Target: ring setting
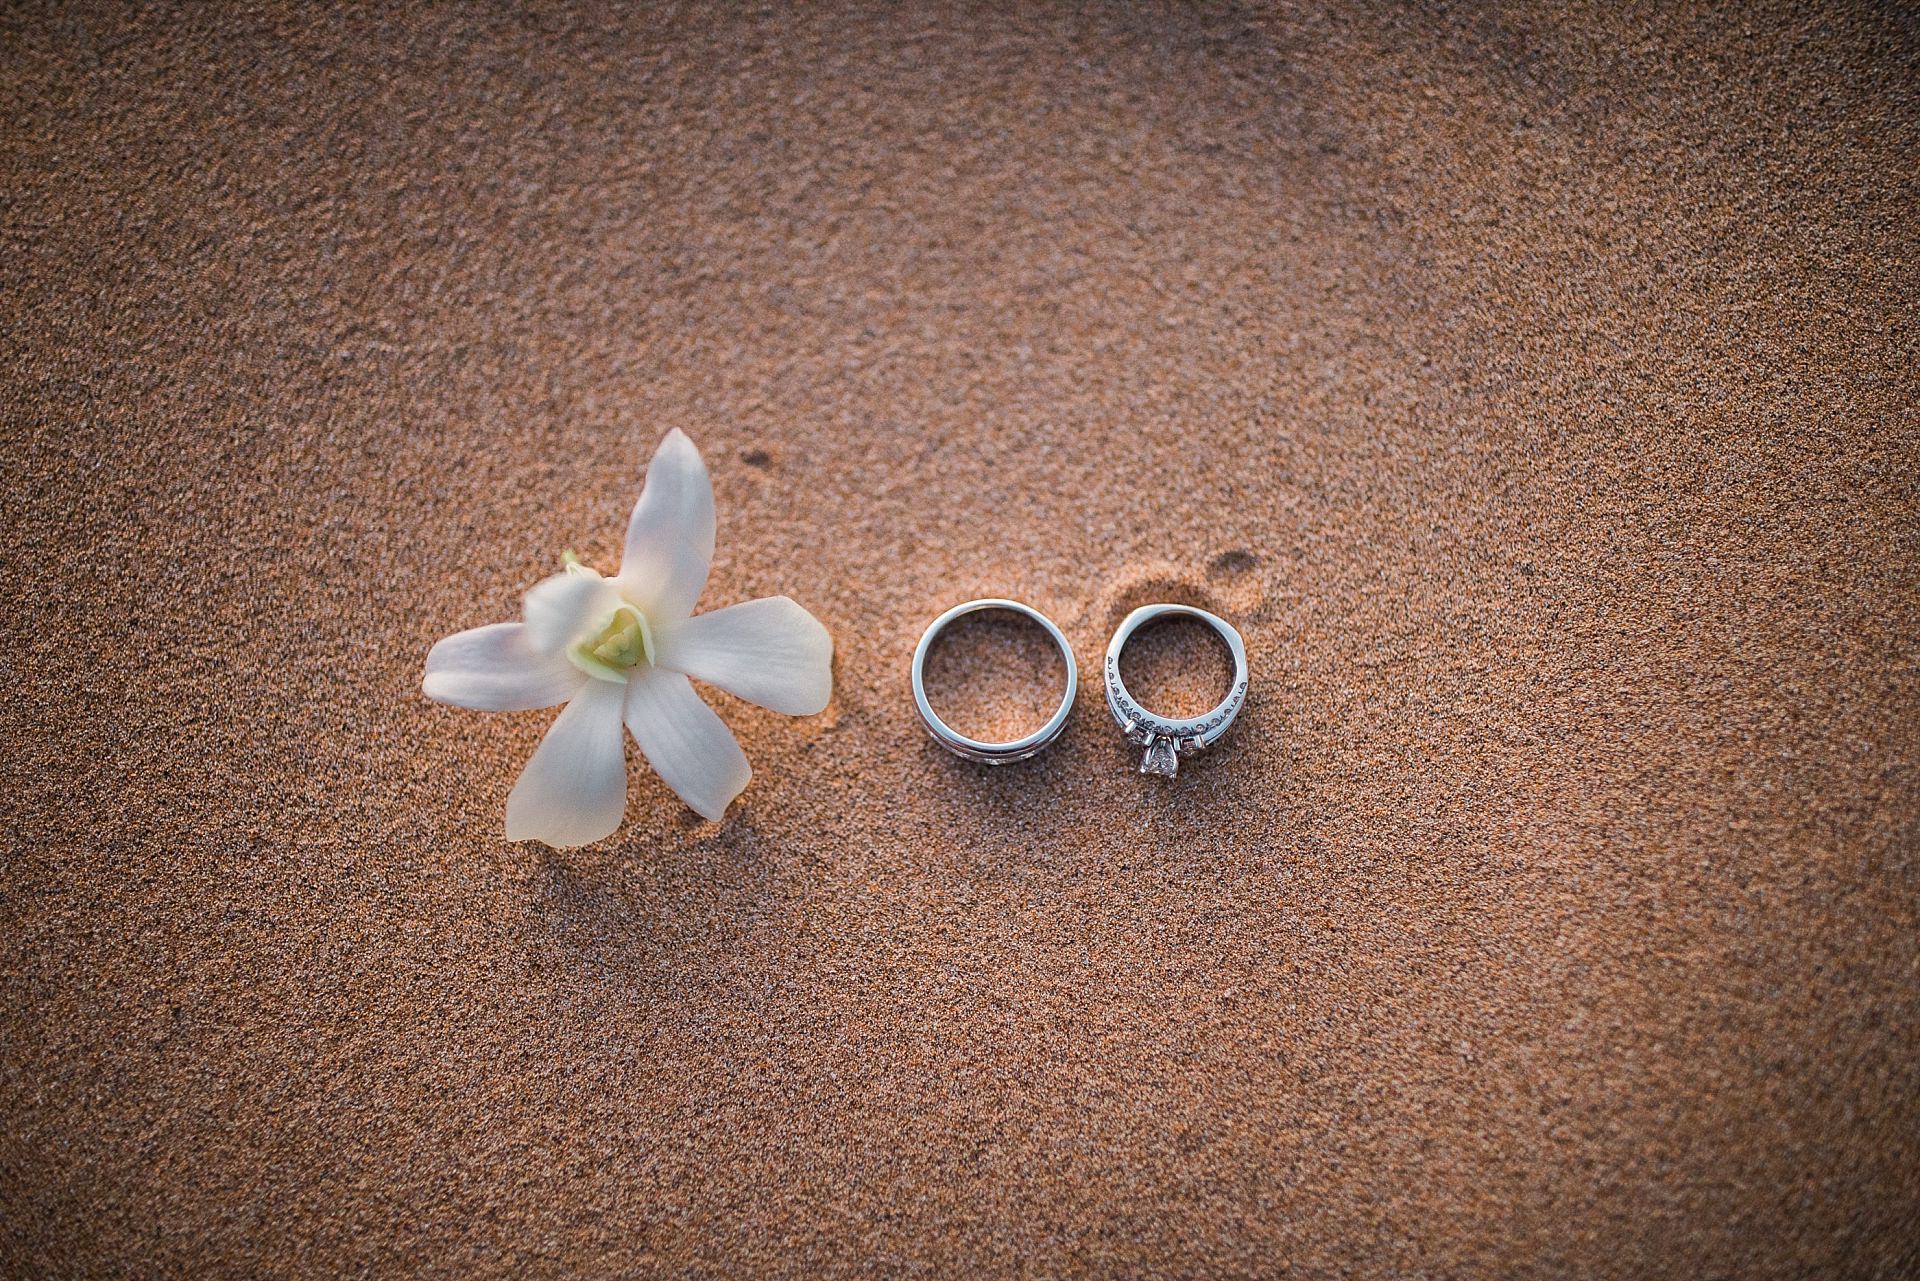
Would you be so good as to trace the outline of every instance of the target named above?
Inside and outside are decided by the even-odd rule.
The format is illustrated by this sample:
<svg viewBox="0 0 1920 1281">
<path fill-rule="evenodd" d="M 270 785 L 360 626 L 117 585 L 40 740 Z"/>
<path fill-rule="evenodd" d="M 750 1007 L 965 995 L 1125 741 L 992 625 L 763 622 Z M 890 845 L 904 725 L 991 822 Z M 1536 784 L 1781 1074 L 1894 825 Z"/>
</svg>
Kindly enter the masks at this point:
<svg viewBox="0 0 1920 1281">
<path fill-rule="evenodd" d="M 1249 674 L 1243 638 L 1231 624 L 1204 609 L 1176 604 L 1145 605 L 1129 614 L 1113 635 L 1105 656 L 1104 683 L 1108 706 L 1128 741 L 1144 749 L 1139 772 L 1171 779 L 1177 776 L 1180 758 L 1204 750 L 1218 741 L 1228 730 L 1246 702 Z M 1120 674 L 1120 656 L 1130 638 L 1141 626 L 1167 616 L 1192 616 L 1212 628 L 1228 646 L 1235 671 L 1226 697 L 1206 712 L 1190 718 L 1168 717 L 1145 709 L 1128 691 Z"/>
</svg>

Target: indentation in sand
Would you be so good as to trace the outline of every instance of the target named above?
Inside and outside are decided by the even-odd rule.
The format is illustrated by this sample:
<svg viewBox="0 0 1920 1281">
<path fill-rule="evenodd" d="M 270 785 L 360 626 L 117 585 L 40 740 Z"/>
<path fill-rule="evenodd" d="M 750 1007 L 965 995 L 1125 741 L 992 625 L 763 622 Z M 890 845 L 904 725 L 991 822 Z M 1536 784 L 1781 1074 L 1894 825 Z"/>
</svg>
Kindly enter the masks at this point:
<svg viewBox="0 0 1920 1281">
<path fill-rule="evenodd" d="M 1237 549 L 1214 556 L 1206 570 L 1163 561 L 1146 563 L 1124 570 L 1101 597 L 1089 616 L 1091 625 L 1103 628 L 1099 641 L 1102 654 L 1107 639 L 1132 610 L 1149 604 L 1176 603 L 1204 609 L 1224 619 L 1243 631 L 1265 603 L 1266 591 L 1255 569 L 1259 561 L 1252 553 Z"/>
</svg>

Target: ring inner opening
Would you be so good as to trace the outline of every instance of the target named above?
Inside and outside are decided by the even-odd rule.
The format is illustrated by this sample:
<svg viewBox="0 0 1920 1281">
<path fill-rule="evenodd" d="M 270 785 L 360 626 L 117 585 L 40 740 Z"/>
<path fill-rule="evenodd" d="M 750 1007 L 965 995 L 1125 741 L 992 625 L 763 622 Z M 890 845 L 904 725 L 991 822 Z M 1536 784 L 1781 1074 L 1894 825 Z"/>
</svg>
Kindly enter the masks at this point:
<svg viewBox="0 0 1920 1281">
<path fill-rule="evenodd" d="M 1120 656 L 1120 676 L 1130 694 L 1143 707 L 1159 715 L 1178 719 L 1198 716 L 1214 708 L 1229 692 L 1234 672 L 1232 654 L 1224 639 L 1209 625 L 1192 616 L 1170 615 L 1151 621 L 1129 636 Z"/>
<path fill-rule="evenodd" d="M 1011 743 L 1039 730 L 1056 711 L 1066 688 L 1066 664 L 1045 628 L 1028 616 L 1001 609 L 988 609 L 966 614 L 950 623 L 933 641 L 923 668 L 923 683 L 929 704 L 940 719 L 959 734 L 985 743 Z"/>
</svg>

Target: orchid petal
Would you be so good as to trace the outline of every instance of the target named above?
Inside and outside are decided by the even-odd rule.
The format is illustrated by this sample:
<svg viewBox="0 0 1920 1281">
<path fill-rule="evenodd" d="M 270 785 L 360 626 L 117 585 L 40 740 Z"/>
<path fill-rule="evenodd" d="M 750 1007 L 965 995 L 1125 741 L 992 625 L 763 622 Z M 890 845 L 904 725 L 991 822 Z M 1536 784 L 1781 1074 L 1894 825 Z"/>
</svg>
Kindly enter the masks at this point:
<svg viewBox="0 0 1920 1281">
<path fill-rule="evenodd" d="M 648 467 L 643 491 L 631 514 L 618 581 L 623 592 L 643 609 L 653 626 L 671 625 L 689 617 L 706 583 L 715 541 L 714 501 L 709 475 L 697 449 L 685 434 L 676 428 L 665 437 Z"/>
<path fill-rule="evenodd" d="M 627 691 L 624 685 L 584 678 L 579 691 L 558 716 L 512 790 L 507 801 L 506 834 L 509 840 L 537 839 L 555 847 L 579 846 L 604 838 L 617 830 L 625 811 L 626 781 L 623 738 L 619 730 Z"/>
<path fill-rule="evenodd" d="M 687 804 L 707 819 L 718 820 L 751 778 L 752 771 L 733 734 L 693 689 L 686 675 L 657 668 L 635 670 L 627 685 L 626 724 L 644 755 L 663 781 Z"/>
<path fill-rule="evenodd" d="M 542 580 L 525 594 L 524 610 L 529 644 L 544 654 L 558 654 L 592 625 L 619 604 L 619 598 L 611 583 L 590 570 L 572 569 Z"/>
<path fill-rule="evenodd" d="M 792 599 L 781 596 L 753 600 L 692 617 L 659 635 L 657 664 L 714 685 L 748 701 L 788 715 L 811 715 L 824 710 L 832 694 L 832 639 L 824 625 Z"/>
<path fill-rule="evenodd" d="M 460 632 L 436 642 L 427 656 L 422 685 L 423 694 L 436 701 L 484 711 L 509 711 L 548 707 L 567 701 L 587 678 L 563 657 L 541 653 L 531 646 L 522 623 L 497 623 Z"/>
</svg>

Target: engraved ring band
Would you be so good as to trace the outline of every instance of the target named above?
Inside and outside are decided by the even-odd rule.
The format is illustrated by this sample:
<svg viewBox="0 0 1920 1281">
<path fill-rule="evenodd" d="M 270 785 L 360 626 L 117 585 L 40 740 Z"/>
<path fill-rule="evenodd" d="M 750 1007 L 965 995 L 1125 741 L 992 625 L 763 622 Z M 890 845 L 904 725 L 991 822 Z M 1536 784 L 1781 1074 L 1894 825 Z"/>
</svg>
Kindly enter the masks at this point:
<svg viewBox="0 0 1920 1281">
<path fill-rule="evenodd" d="M 1104 682 L 1108 706 L 1129 742 L 1145 749 L 1139 772 L 1172 778 L 1177 774 L 1179 758 L 1211 746 L 1226 733 L 1244 705 L 1250 679 L 1243 638 L 1231 624 L 1204 609 L 1176 604 L 1155 604 L 1136 609 L 1125 618 L 1110 641 L 1105 657 Z M 1128 692 L 1120 674 L 1120 657 L 1130 637 L 1142 626 L 1166 616 L 1190 616 L 1208 625 L 1222 638 L 1231 653 L 1234 671 L 1227 695 L 1211 709 L 1193 718 L 1175 718 L 1148 711 Z"/>
</svg>

